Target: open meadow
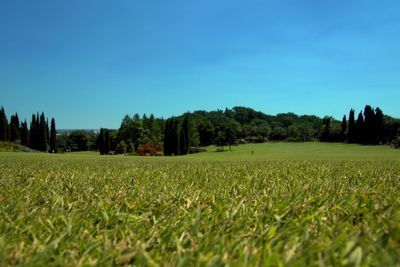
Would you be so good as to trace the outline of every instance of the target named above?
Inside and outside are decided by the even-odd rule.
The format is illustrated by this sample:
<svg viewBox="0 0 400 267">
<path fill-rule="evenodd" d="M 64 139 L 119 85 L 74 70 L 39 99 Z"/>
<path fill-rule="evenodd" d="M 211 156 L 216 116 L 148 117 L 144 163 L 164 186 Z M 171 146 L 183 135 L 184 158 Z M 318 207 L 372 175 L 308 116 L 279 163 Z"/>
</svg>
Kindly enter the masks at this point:
<svg viewBox="0 0 400 267">
<path fill-rule="evenodd" d="M 272 143 L 232 147 L 233 151 L 217 153 L 212 146 L 204 153 L 175 157 L 100 156 L 94 153 L 57 154 L 5 152 L 0 153 L 0 266 L 16 265 L 33 266 L 123 266 L 127 265 L 150 266 L 384 266 L 400 266 L 400 151 L 383 146 L 370 146 L 318 143 Z"/>
</svg>

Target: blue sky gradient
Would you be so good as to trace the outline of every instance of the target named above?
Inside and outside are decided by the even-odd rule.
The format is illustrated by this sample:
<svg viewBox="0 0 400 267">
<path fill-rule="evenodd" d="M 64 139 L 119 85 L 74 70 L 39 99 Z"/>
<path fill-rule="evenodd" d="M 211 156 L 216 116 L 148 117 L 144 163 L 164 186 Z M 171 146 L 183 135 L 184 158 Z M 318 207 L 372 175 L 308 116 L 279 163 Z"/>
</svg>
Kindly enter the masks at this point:
<svg viewBox="0 0 400 267">
<path fill-rule="evenodd" d="M 209 110 L 239 105 L 251 107 L 269 114 L 292 112 L 300 114 L 332 115 L 339 119 L 353 107 L 358 112 L 367 104 L 378 106 L 387 114 L 400 118 L 400 1 L 343 0 L 329 1 L 313 0 L 251 1 L 223 0 L 219 1 L 151 0 L 147 1 L 57 0 L 7 0 L 0 3 L 0 105 L 4 106 L 8 116 L 15 112 L 29 120 L 32 112 L 43 111 L 50 117 L 56 117 L 58 128 L 117 128 L 125 114 L 144 113 L 166 117 L 200 109 Z"/>
</svg>

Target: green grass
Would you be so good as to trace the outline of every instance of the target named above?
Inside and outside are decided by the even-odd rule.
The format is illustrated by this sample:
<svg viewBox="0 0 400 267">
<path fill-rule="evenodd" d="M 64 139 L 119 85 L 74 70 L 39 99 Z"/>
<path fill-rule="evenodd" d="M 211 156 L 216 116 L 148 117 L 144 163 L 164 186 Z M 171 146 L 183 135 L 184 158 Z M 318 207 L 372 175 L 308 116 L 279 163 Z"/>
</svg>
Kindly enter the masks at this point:
<svg viewBox="0 0 400 267">
<path fill-rule="evenodd" d="M 216 152 L 216 148 L 213 146 L 207 148 L 208 153 L 201 153 L 190 156 L 194 158 L 209 159 L 230 159 L 234 160 L 238 159 L 245 160 L 254 160 L 252 159 L 263 160 L 294 159 L 299 160 L 342 160 L 340 159 L 363 160 L 400 159 L 400 151 L 387 146 L 369 146 L 353 144 L 333 143 L 321 143 L 317 142 L 299 143 L 286 143 L 280 142 L 278 143 L 250 144 L 236 146 L 232 146 L 230 152 L 228 147 L 225 147 L 225 152 Z"/>
<path fill-rule="evenodd" d="M 400 266 L 400 168 L 399 151 L 380 147 L 346 146 L 314 143 L 302 144 L 278 144 L 235 146 L 233 152 L 215 153 L 211 147 L 210 152 L 182 157 L 157 157 L 101 156 L 91 153 L 72 153 L 60 155 L 41 153 L 0 153 L 0 265 L 47 266 L 124 266 L 128 265 L 143 266 L 393 266 Z M 318 151 L 320 157 L 308 156 Z"/>
</svg>

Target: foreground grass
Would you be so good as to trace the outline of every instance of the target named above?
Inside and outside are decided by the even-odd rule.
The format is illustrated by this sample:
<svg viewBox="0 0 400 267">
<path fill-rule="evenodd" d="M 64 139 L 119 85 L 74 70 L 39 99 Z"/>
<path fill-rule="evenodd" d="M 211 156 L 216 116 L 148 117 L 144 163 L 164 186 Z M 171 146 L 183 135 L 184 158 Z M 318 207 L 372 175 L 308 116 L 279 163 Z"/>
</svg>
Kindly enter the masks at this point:
<svg viewBox="0 0 400 267">
<path fill-rule="evenodd" d="M 91 155 L 62 155 L 3 153 L 0 158 L 0 265 L 63 266 L 105 265 L 220 266 L 224 265 L 237 266 L 251 265 L 276 266 L 282 265 L 301 266 L 398 266 L 400 262 L 400 160 L 366 160 L 358 161 L 322 160 L 318 161 L 304 160 L 239 160 L 211 161 L 188 157 L 168 158 L 103 157 Z"/>
</svg>

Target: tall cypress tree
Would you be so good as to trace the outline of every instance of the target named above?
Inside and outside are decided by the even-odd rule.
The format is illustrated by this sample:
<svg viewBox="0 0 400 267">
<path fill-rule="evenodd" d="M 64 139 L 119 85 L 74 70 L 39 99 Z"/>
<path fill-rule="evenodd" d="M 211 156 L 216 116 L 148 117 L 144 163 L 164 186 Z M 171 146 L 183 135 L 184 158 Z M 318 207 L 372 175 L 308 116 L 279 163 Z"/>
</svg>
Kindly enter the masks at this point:
<svg viewBox="0 0 400 267">
<path fill-rule="evenodd" d="M 358 116 L 357 120 L 355 124 L 355 142 L 357 143 L 361 143 L 361 144 L 365 142 L 365 138 L 364 133 L 365 133 L 364 128 L 364 118 L 362 112 L 363 111 L 361 111 Z"/>
<path fill-rule="evenodd" d="M 175 155 L 179 155 L 180 150 L 179 147 L 179 123 L 177 119 L 173 118 L 171 122 L 171 143 L 172 153 Z"/>
<path fill-rule="evenodd" d="M 97 141 L 97 145 L 99 149 L 100 155 L 104 155 L 105 153 L 104 154 L 105 139 L 104 130 L 105 129 L 101 128 L 99 133 Z"/>
<path fill-rule="evenodd" d="M 51 120 L 50 138 L 50 151 L 51 153 L 55 153 L 56 151 L 56 129 L 55 120 L 53 117 Z"/>
<path fill-rule="evenodd" d="M 188 153 L 189 145 L 189 124 L 188 117 L 185 117 L 183 121 L 182 126 L 180 133 L 180 155 L 185 155 Z"/>
<path fill-rule="evenodd" d="M 9 138 L 11 142 L 16 142 L 14 141 L 20 140 L 20 124 L 18 115 L 16 112 L 16 114 L 11 116 L 10 123 L 10 138 Z"/>
<path fill-rule="evenodd" d="M 384 116 L 382 111 L 378 106 L 375 110 L 375 120 L 376 138 L 375 143 L 377 144 L 385 142 L 384 141 Z"/>
<path fill-rule="evenodd" d="M 187 154 L 188 153 L 190 140 L 189 133 L 189 118 L 187 117 L 186 116 L 183 122 L 183 126 L 182 126 L 184 131 L 186 143 L 185 144 L 186 149 L 185 154 Z"/>
<path fill-rule="evenodd" d="M 29 144 L 29 132 L 26 120 L 23 123 L 22 121 L 21 128 L 21 145 L 28 146 Z"/>
<path fill-rule="evenodd" d="M 355 121 L 354 112 L 356 112 L 352 109 L 351 108 L 349 115 L 349 122 L 347 135 L 347 139 L 349 143 L 354 143 L 355 141 Z"/>
<path fill-rule="evenodd" d="M 37 149 L 37 142 L 36 138 L 37 134 L 36 135 L 37 129 L 36 117 L 35 114 L 32 114 L 32 117 L 30 126 L 29 147 L 33 149 Z"/>
<path fill-rule="evenodd" d="M 347 124 L 347 120 L 345 115 L 344 115 L 342 120 L 341 127 L 342 140 L 344 141 L 346 140 Z"/>
<path fill-rule="evenodd" d="M 111 142 L 110 141 L 110 134 L 108 129 L 105 129 L 104 138 L 104 154 L 107 155 L 110 153 Z"/>
<path fill-rule="evenodd" d="M 48 118 L 46 118 L 46 135 L 47 133 L 46 138 L 47 143 L 49 146 L 50 140 L 50 130 L 48 120 Z"/>
<path fill-rule="evenodd" d="M 363 134 L 364 138 L 363 142 L 366 144 L 374 144 L 376 139 L 375 134 L 376 136 L 375 123 L 375 115 L 374 111 L 370 105 L 366 105 L 364 111 L 364 123 Z"/>
<path fill-rule="evenodd" d="M 322 125 L 322 130 L 320 138 L 320 141 L 324 142 L 328 142 L 331 141 L 331 130 L 330 132 L 331 124 L 331 117 L 326 116 L 323 118 Z"/>
<path fill-rule="evenodd" d="M 47 141 L 48 131 L 48 127 L 46 121 L 46 119 L 44 113 L 41 113 L 40 118 L 38 136 L 38 150 L 43 151 L 47 151 L 47 145 L 48 139 Z"/>
<path fill-rule="evenodd" d="M 183 127 L 180 129 L 179 140 L 179 154 L 182 155 L 186 155 L 187 153 L 186 142 L 186 138 Z"/>
<path fill-rule="evenodd" d="M 8 141 L 8 133 L 9 129 L 7 117 L 5 113 L 5 111 L 3 107 L 1 107 L 0 112 L 0 141 Z"/>
</svg>

